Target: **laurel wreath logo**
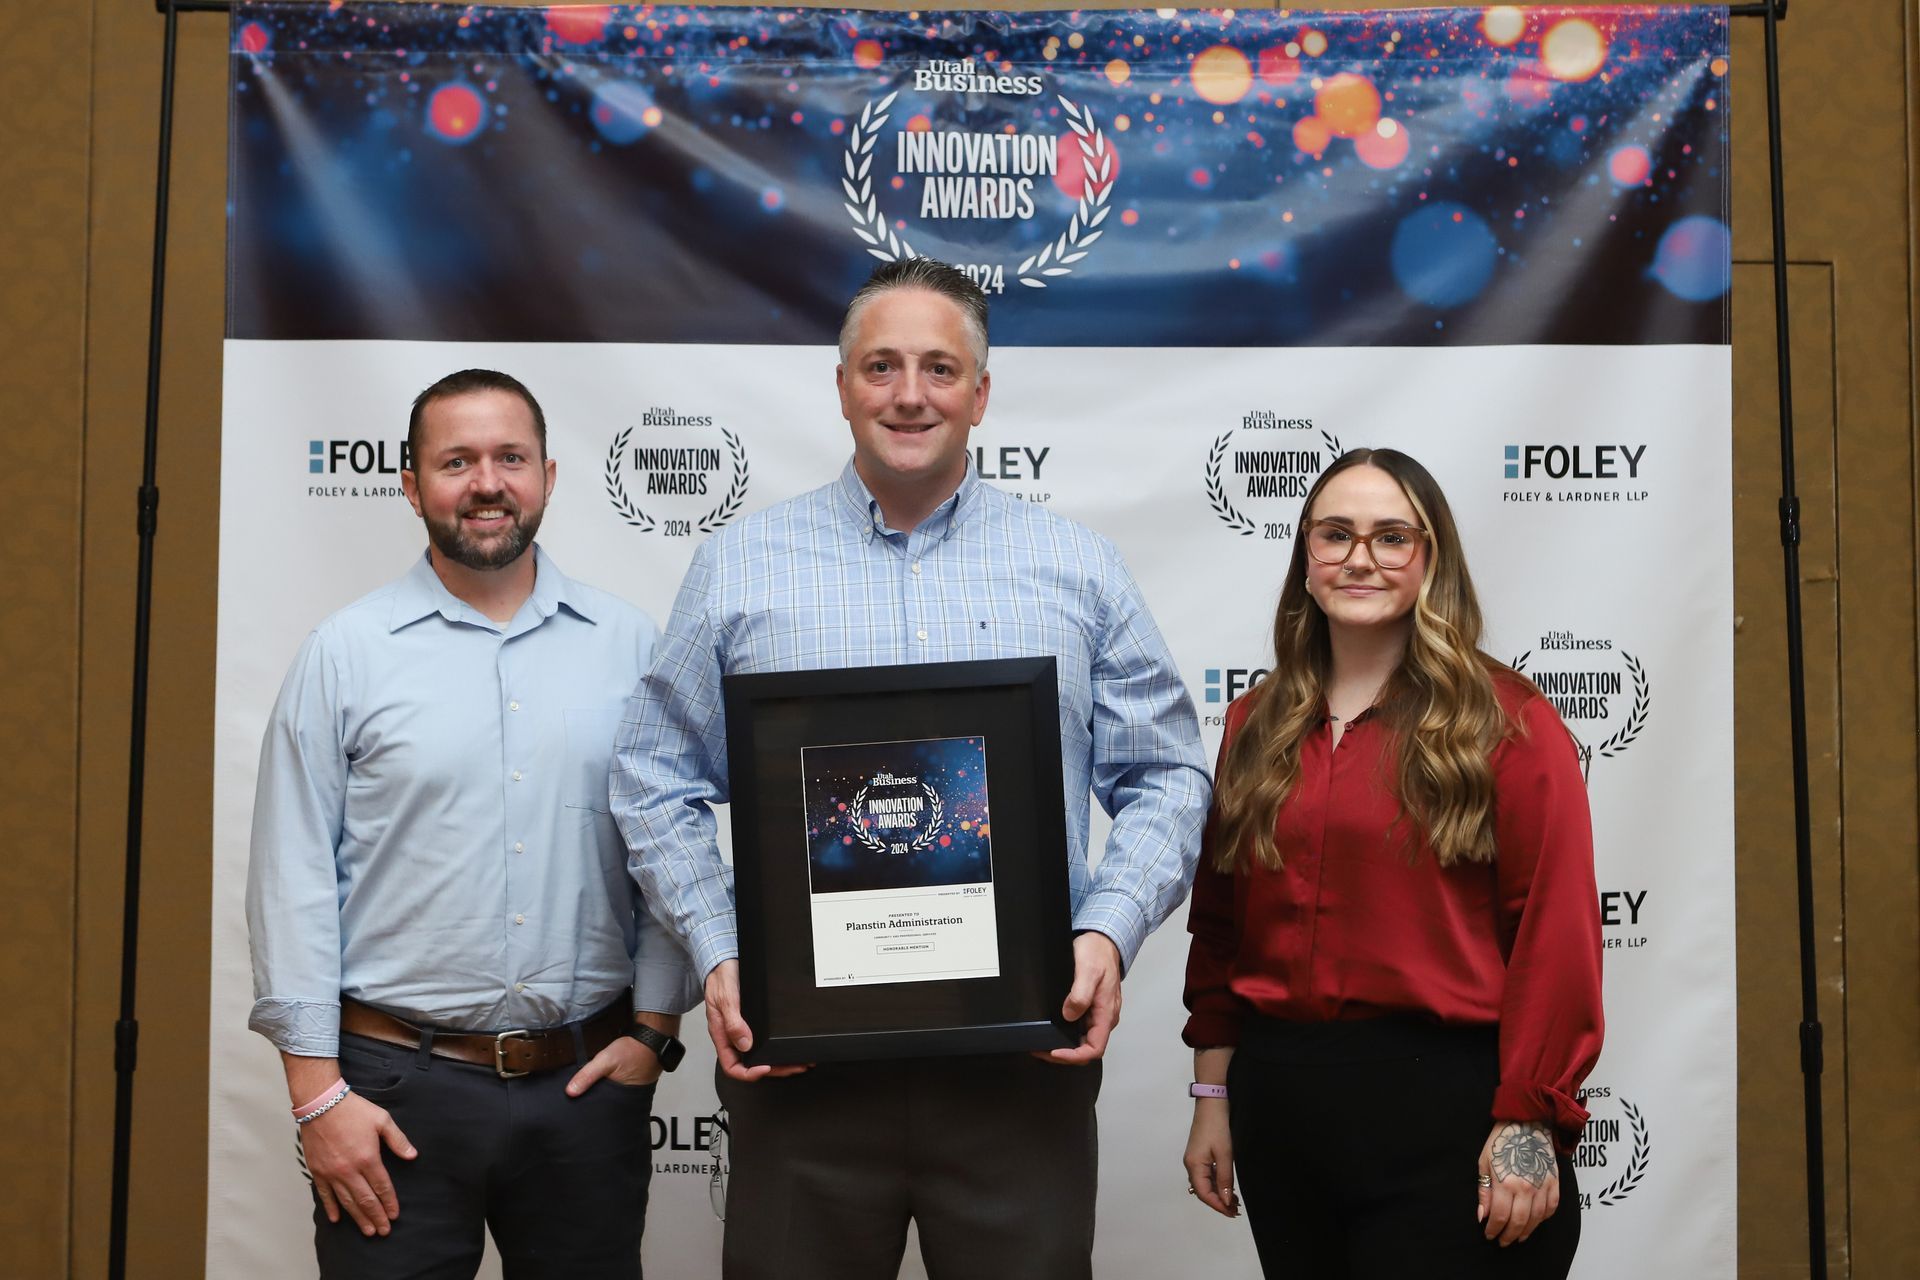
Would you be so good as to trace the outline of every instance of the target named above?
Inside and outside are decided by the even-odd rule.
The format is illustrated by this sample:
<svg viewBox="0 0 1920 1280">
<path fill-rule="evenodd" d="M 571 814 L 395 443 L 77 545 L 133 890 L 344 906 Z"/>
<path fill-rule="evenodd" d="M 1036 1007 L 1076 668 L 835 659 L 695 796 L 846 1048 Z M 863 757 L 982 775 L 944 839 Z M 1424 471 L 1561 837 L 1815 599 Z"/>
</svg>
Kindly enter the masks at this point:
<svg viewBox="0 0 1920 1280">
<path fill-rule="evenodd" d="M 1644 665 L 1623 650 L 1622 655 L 1632 677 L 1634 686 L 1634 700 L 1626 722 L 1620 729 L 1601 743 L 1597 750 L 1602 757 L 1609 758 L 1621 754 L 1644 730 L 1648 716 L 1650 701 L 1649 682 Z"/>
<path fill-rule="evenodd" d="M 1088 248 L 1105 233 L 1099 229 L 1111 211 L 1107 204 L 1113 187 L 1112 155 L 1105 135 L 1089 111 L 1062 95 L 1057 95 L 1070 127 L 1076 135 L 1083 162 L 1082 190 L 1075 213 L 1063 235 L 1020 263 L 1015 273 L 1021 284 L 1034 288 L 1047 288 L 1047 279 L 1070 275 L 1075 265 L 1087 256 Z"/>
<path fill-rule="evenodd" d="M 1650 1144 L 1646 1122 L 1640 1111 L 1630 1103 L 1621 1098 L 1621 1104 L 1626 1114 L 1633 1139 L 1633 1149 L 1627 1166 L 1620 1176 L 1601 1190 L 1596 1198 L 1599 1204 L 1610 1205 L 1620 1203 L 1638 1186 L 1645 1175 L 1650 1159 Z"/>
<path fill-rule="evenodd" d="M 1650 705 L 1650 683 L 1643 664 L 1622 649 L 1621 654 L 1633 680 L 1635 696 L 1626 721 L 1621 728 L 1604 740 L 1597 748 L 1588 746 L 1569 730 L 1578 751 L 1584 774 L 1589 776 L 1593 755 L 1609 758 L 1620 755 L 1644 731 Z M 1507 664 L 1516 672 L 1523 675 L 1532 651 L 1528 650 Z"/>
<path fill-rule="evenodd" d="M 852 218 L 855 232 L 869 247 L 867 252 L 884 262 L 892 262 L 917 256 L 909 243 L 896 234 L 879 208 L 871 176 L 872 152 L 878 139 L 878 132 L 888 119 L 888 111 L 898 95 L 897 89 L 876 102 L 871 100 L 863 107 L 860 118 L 850 131 L 844 158 L 845 174 L 841 181 L 847 202 L 844 206 Z"/>
<path fill-rule="evenodd" d="M 1216 514 L 1232 529 L 1244 536 L 1253 536 L 1257 527 L 1255 523 L 1232 505 L 1221 478 L 1221 468 L 1235 432 L 1230 429 L 1216 439 L 1208 454 L 1206 470 L 1206 491 L 1208 499 Z M 1328 431 L 1322 429 L 1321 437 L 1329 452 L 1330 457 L 1337 458 L 1342 452 L 1338 438 Z"/>
<path fill-rule="evenodd" d="M 1209 501 L 1215 512 L 1228 526 L 1244 536 L 1252 536 L 1256 529 L 1254 522 L 1234 508 L 1227 496 L 1220 477 L 1223 460 L 1231 443 L 1234 432 L 1230 430 L 1218 436 L 1209 452 L 1206 469 L 1206 491 Z"/>
<path fill-rule="evenodd" d="M 866 825 L 864 809 L 870 785 L 863 784 L 849 804 L 848 818 L 856 839 L 866 848 L 875 853 L 890 853 L 894 851 L 891 845 L 875 836 Z M 929 819 L 924 827 L 907 846 L 907 852 L 917 852 L 931 846 L 938 837 L 943 826 L 944 810 L 940 796 L 932 786 L 922 781 L 921 786 L 930 804 Z"/>
<path fill-rule="evenodd" d="M 738 512 L 746 494 L 749 475 L 749 466 L 744 446 L 738 434 L 723 427 L 722 435 L 732 461 L 733 473 L 729 486 L 719 505 L 701 518 L 696 525 L 699 532 L 709 533 L 728 523 Z"/>
<path fill-rule="evenodd" d="M 1569 738 L 1573 742 L 1582 771 L 1583 783 L 1590 784 L 1591 774 L 1591 766 L 1594 750 L 1563 724 Z M 1515 673 L 1523 675 L 1532 651 L 1529 650 L 1507 664 Z"/>
<path fill-rule="evenodd" d="M 747 492 L 750 470 L 743 442 L 736 432 L 723 428 L 721 433 L 732 464 L 732 474 L 729 486 L 718 505 L 693 523 L 699 533 L 710 533 L 723 526 L 738 514 Z M 645 532 L 654 531 L 658 521 L 632 501 L 625 488 L 621 460 L 631 439 L 633 428 L 629 427 L 616 434 L 606 459 L 604 473 L 606 491 L 616 510 L 626 523 Z"/>
<path fill-rule="evenodd" d="M 654 530 L 656 521 L 635 505 L 626 494 L 620 463 L 631 437 L 633 428 L 628 427 L 617 434 L 609 450 L 605 466 L 605 483 L 607 492 L 616 510 L 626 523 L 645 532 Z"/>
<path fill-rule="evenodd" d="M 1111 146 L 1089 110 L 1060 95 L 1059 100 L 1082 153 L 1084 178 L 1079 203 L 1064 233 L 1019 264 L 1014 275 L 1025 286 L 1045 289 L 1048 279 L 1070 275 L 1104 231 L 1099 228 L 1111 212 L 1108 202 L 1115 182 Z M 905 238 L 893 227 L 879 205 L 872 175 L 873 150 L 899 91 L 865 104 L 849 135 L 843 158 L 842 189 L 854 233 L 868 246 L 866 252 L 885 263 L 919 256 Z"/>
</svg>

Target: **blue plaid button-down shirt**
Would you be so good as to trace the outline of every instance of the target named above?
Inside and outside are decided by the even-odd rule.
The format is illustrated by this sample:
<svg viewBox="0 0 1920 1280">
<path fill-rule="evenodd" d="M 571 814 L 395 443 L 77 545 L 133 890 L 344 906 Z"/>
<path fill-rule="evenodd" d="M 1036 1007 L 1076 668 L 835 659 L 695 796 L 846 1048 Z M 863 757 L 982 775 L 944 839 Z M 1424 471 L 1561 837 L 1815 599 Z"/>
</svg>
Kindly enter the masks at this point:
<svg viewBox="0 0 1920 1280">
<path fill-rule="evenodd" d="M 956 493 L 910 533 L 890 530 L 851 462 L 836 482 L 749 517 L 703 543 L 693 558 L 654 664 L 630 701 L 617 739 L 611 788 L 613 807 L 631 852 L 628 864 L 656 915 L 688 942 L 698 975 L 737 955 L 732 873 L 718 854 L 711 804 L 729 800 L 722 679 L 725 674 L 1051 655 L 1057 658 L 1071 897 L 1075 930 L 1096 930 L 1114 940 L 1125 965 L 1190 888 L 1210 792 L 1194 709 L 1137 587 L 1109 541 L 1087 529 L 983 484 L 971 466 Z M 1088 866 L 1089 789 L 1114 821 L 1098 868 Z"/>
</svg>

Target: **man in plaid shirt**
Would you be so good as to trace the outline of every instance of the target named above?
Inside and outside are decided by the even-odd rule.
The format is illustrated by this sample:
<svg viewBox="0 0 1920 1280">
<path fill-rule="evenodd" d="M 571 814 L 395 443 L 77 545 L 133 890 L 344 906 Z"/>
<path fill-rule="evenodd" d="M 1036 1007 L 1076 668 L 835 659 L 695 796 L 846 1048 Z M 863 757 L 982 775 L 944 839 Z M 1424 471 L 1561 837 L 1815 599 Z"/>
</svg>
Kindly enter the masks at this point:
<svg viewBox="0 0 1920 1280">
<path fill-rule="evenodd" d="M 728 1280 L 814 1276 L 895 1278 L 911 1218 L 933 1275 L 1090 1277 L 1097 1159 L 1095 1113 L 1102 1057 L 1121 1008 L 1121 977 L 1147 936 L 1189 892 L 1210 793 L 1194 710 L 1166 646 L 1113 545 L 1096 533 L 981 483 L 967 443 L 989 404 L 985 296 L 962 272 L 927 259 L 885 264 L 851 300 L 841 334 L 837 384 L 854 456 L 835 482 L 735 523 L 699 547 L 653 665 L 631 701 L 616 746 L 611 792 L 634 872 L 654 913 L 685 940 L 704 983 L 721 1095 L 732 1117 L 732 1168 L 724 1258 Z M 1080 1045 L 1043 1054 L 748 1068 L 740 1061 L 754 1034 L 741 1018 L 732 876 L 717 850 L 711 805 L 729 800 L 721 678 L 725 674 L 1051 655 L 1058 666 L 1075 977 L 1061 1013 L 1088 1021 Z M 1089 790 L 1114 820 L 1100 866 L 1088 869 Z"/>
</svg>

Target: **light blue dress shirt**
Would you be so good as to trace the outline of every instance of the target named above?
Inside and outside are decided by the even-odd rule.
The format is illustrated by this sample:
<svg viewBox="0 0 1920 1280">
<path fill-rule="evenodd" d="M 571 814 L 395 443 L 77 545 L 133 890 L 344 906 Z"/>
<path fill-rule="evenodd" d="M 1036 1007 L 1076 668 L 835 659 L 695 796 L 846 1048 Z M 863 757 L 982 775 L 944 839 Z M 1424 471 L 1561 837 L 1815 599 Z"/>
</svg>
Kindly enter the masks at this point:
<svg viewBox="0 0 1920 1280">
<path fill-rule="evenodd" d="M 310 634 L 293 663 L 267 726 L 259 771 L 246 899 L 256 999 L 248 1025 L 291 1054 L 326 1057 L 337 1053 L 341 993 L 430 1027 L 483 1031 L 554 1026 L 585 1018 L 633 986 L 636 1009 L 681 1013 L 700 999 L 684 950 L 641 906 L 608 801 L 609 760 L 622 703 L 649 664 L 658 630 L 639 608 L 567 578 L 537 546 L 534 592 L 504 628 L 450 594 L 424 555 L 407 575 L 330 616 Z"/>
<path fill-rule="evenodd" d="M 1073 925 L 1111 937 L 1128 966 L 1151 931 L 1190 889 L 1210 792 L 1195 712 L 1166 646 L 1113 545 L 1094 532 L 981 483 L 970 464 L 957 492 L 912 532 L 892 531 L 850 461 L 837 482 L 746 518 L 705 542 L 693 558 L 655 662 L 628 705 L 615 751 L 611 798 L 632 855 L 629 863 L 655 913 L 687 940 L 699 975 L 737 954 L 732 875 L 718 853 L 711 805 L 729 799 L 721 677 L 726 674 L 1051 655 L 1057 658 Z M 1114 820 L 1099 867 L 1088 866 L 1089 789 Z"/>
</svg>

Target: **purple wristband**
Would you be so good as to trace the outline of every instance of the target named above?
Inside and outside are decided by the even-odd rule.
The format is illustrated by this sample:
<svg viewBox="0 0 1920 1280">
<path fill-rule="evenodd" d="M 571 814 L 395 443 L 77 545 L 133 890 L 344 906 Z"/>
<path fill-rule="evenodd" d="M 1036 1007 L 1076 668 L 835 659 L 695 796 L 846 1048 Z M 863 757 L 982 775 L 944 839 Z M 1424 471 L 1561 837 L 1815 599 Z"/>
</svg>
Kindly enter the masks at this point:
<svg viewBox="0 0 1920 1280">
<path fill-rule="evenodd" d="M 1225 1099 L 1228 1095 L 1227 1087 L 1223 1085 L 1194 1082 L 1189 1084 L 1189 1093 L 1192 1098 L 1206 1098 Z"/>
</svg>

